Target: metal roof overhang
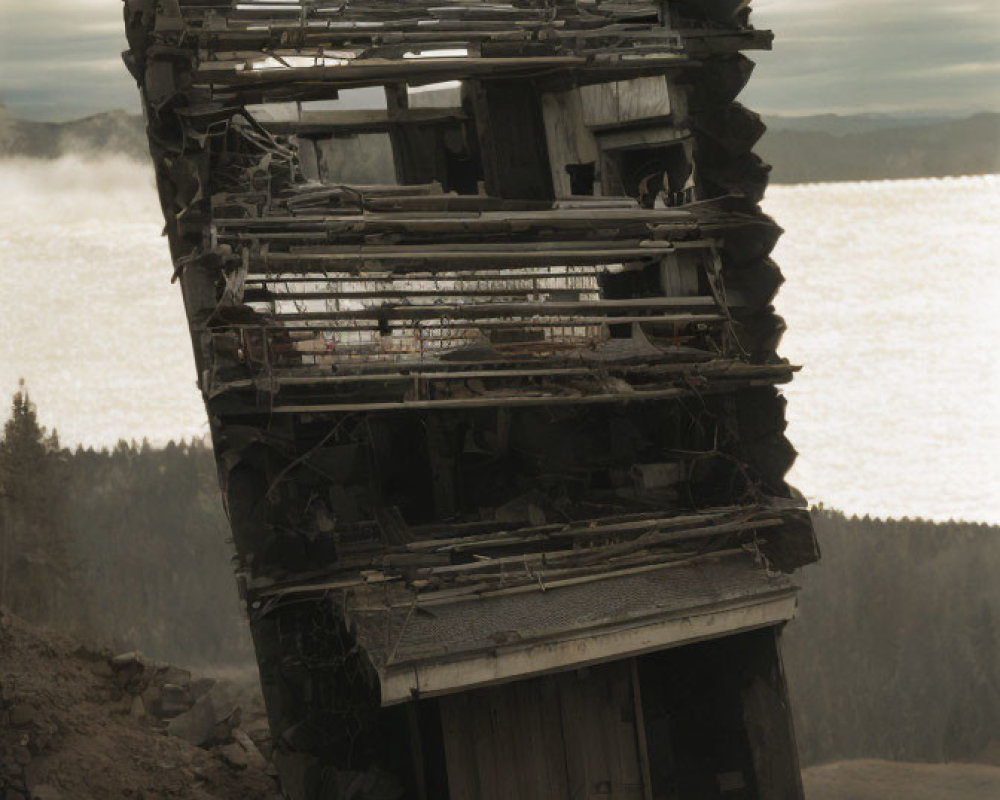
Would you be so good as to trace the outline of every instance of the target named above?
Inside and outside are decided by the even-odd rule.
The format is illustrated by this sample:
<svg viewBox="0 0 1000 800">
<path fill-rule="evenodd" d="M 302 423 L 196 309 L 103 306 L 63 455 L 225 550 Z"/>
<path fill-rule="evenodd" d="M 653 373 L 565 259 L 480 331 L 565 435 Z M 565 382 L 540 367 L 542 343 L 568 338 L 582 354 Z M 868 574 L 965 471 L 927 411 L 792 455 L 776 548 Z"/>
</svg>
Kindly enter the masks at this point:
<svg viewBox="0 0 1000 800">
<path fill-rule="evenodd" d="M 489 597 L 427 607 L 376 607 L 370 594 L 355 608 L 350 600 L 342 610 L 379 679 L 383 707 L 414 699 L 437 696 L 631 657 L 691 643 L 781 624 L 795 617 L 798 590 L 786 576 L 776 576 L 757 566 L 748 554 L 707 562 L 660 568 L 628 575 L 610 576 L 584 584 L 544 590 L 540 580 L 538 591 Z"/>
</svg>

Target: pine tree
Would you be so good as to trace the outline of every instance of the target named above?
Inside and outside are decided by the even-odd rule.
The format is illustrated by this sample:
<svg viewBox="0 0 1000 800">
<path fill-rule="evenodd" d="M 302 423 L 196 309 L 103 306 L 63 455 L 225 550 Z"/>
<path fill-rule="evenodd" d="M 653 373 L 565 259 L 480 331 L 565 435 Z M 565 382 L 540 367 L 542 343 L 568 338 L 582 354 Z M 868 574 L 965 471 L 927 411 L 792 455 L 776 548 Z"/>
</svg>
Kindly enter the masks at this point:
<svg viewBox="0 0 1000 800">
<path fill-rule="evenodd" d="M 49 435 L 39 423 L 36 410 L 22 381 L 13 397 L 11 416 L 4 425 L 4 437 L 0 443 L 0 565 L 0 604 L 25 617 L 39 622 L 51 622 L 65 598 L 69 583 L 69 561 L 67 544 L 61 528 L 61 455 L 57 434 Z"/>
</svg>

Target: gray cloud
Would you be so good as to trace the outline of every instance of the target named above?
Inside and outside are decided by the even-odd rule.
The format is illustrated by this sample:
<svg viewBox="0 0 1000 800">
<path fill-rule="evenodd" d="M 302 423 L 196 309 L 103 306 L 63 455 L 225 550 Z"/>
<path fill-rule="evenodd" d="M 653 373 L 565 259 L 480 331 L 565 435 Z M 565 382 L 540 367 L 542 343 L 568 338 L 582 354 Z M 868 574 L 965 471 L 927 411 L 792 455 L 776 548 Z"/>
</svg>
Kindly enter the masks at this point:
<svg viewBox="0 0 1000 800">
<path fill-rule="evenodd" d="M 113 108 L 139 109 L 137 89 L 121 62 L 120 54 L 127 46 L 124 35 L 121 0 L 0 0 L 0 99 L 17 115 L 25 118 L 63 120 Z"/>
<path fill-rule="evenodd" d="M 995 73 L 1000 61 L 1000 4 L 995 0 L 957 0 L 951 3 L 916 2 L 905 0 L 760 0 L 755 3 L 754 24 L 773 29 L 777 36 L 775 52 L 752 54 L 759 66 L 742 100 L 748 105 L 764 112 L 783 113 L 946 111 L 954 113 L 1000 109 L 1000 86 Z"/>
<path fill-rule="evenodd" d="M 1000 2 L 996 0 L 955 0 L 947 4 L 906 0 L 756 0 L 754 22 L 760 27 L 773 28 L 778 38 L 774 53 L 751 53 L 759 67 L 742 100 L 748 105 L 768 113 L 875 112 L 1000 110 Z M 122 29 L 120 0 L 0 0 L 0 100 L 20 116 L 41 119 L 66 119 L 112 108 L 138 109 L 137 92 L 118 55 L 126 46 Z"/>
</svg>

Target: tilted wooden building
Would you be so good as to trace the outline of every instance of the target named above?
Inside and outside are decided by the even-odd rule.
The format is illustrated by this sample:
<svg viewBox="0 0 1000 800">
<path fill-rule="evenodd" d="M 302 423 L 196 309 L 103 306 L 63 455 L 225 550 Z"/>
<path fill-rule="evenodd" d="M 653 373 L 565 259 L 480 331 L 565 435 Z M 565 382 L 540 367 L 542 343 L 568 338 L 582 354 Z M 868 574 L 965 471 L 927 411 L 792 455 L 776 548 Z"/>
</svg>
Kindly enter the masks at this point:
<svg viewBox="0 0 1000 800">
<path fill-rule="evenodd" d="M 450 0 L 125 0 L 129 68 L 140 85 L 170 246 L 187 313 L 285 793 L 294 800 L 425 798 L 798 798 L 801 787 L 777 639 L 797 600 L 788 574 L 819 555 L 807 512 L 783 478 L 792 461 L 779 388 L 796 370 L 775 353 L 784 326 L 770 303 L 782 280 L 769 254 L 781 231 L 759 208 L 769 169 L 750 152 L 764 126 L 735 100 L 753 68 L 741 51 L 770 47 L 771 34 L 751 28 L 745 0 Z"/>
</svg>

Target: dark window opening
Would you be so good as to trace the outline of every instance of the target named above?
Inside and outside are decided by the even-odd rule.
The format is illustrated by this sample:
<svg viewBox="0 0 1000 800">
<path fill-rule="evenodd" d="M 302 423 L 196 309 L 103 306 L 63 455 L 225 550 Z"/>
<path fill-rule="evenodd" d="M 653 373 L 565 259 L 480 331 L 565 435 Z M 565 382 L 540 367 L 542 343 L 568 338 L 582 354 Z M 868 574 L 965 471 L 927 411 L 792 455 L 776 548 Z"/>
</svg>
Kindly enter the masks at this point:
<svg viewBox="0 0 1000 800">
<path fill-rule="evenodd" d="M 689 183 L 693 170 L 683 143 L 647 148 L 623 150 L 611 154 L 621 183 L 621 190 L 626 194 L 637 199 L 644 208 L 653 208 L 660 197 L 666 206 L 678 206 L 695 199 Z"/>
<path fill-rule="evenodd" d="M 593 162 L 581 164 L 568 164 L 565 168 L 570 177 L 572 195 L 589 196 L 594 195 L 594 185 L 596 178 L 596 164 Z"/>
</svg>

